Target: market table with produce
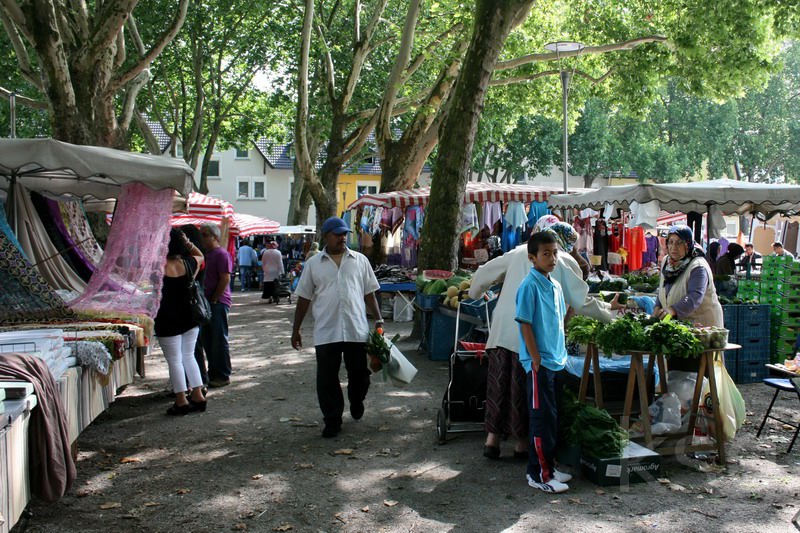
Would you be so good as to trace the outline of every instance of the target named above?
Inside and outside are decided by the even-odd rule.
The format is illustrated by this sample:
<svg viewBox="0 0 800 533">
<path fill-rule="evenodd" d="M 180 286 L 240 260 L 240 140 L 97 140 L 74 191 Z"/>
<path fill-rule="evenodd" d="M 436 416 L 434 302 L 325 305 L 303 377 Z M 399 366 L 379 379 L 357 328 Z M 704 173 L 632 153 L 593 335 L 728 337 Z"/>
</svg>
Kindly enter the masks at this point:
<svg viewBox="0 0 800 533">
<path fill-rule="evenodd" d="M 696 451 L 716 450 L 720 462 L 725 462 L 724 433 L 714 361 L 726 351 L 739 349 L 740 345 L 728 343 L 728 332 L 723 328 L 706 327 L 698 328 L 673 320 L 660 321 L 643 314 L 626 314 L 606 326 L 588 317 L 574 317 L 568 326 L 568 341 L 588 345 L 578 399 L 585 402 L 589 379 L 589 365 L 599 369 L 599 354 L 627 354 L 631 357 L 621 426 L 628 431 L 631 427 L 630 420 L 636 387 L 642 415 L 640 422 L 645 446 L 666 455 Z M 687 431 L 669 433 L 656 445 L 652 436 L 649 414 L 650 403 L 648 385 L 657 361 L 661 395 L 669 392 L 665 358 L 696 359 L 698 365 L 692 400 L 689 407 L 689 418 Z M 706 406 L 713 414 L 714 443 L 692 444 L 703 384 L 703 377 L 708 379 L 710 405 Z M 598 372 L 594 371 L 595 403 L 602 407 L 602 394 Z M 646 369 L 643 358 L 646 354 L 648 358 Z"/>
</svg>

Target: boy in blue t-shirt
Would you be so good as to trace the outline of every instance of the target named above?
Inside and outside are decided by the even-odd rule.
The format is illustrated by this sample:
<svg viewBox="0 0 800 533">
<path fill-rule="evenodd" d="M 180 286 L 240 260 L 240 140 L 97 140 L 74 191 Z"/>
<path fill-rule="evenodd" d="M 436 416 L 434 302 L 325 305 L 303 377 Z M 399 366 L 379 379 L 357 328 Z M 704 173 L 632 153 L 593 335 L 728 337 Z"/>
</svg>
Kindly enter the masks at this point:
<svg viewBox="0 0 800 533">
<path fill-rule="evenodd" d="M 558 493 L 569 489 L 567 483 L 572 477 L 555 469 L 555 455 L 557 432 L 557 406 L 562 386 L 561 374 L 565 366 L 567 356 L 565 344 L 563 323 L 566 312 L 566 307 L 561 286 L 548 275 L 556 268 L 558 250 L 555 237 L 552 233 L 540 232 L 532 235 L 527 243 L 528 255 L 533 267 L 518 289 L 516 297 L 516 317 L 520 330 L 520 344 L 519 359 L 527 374 L 528 407 L 530 424 L 529 429 L 529 463 L 527 469 L 528 484 L 545 492 Z"/>
</svg>

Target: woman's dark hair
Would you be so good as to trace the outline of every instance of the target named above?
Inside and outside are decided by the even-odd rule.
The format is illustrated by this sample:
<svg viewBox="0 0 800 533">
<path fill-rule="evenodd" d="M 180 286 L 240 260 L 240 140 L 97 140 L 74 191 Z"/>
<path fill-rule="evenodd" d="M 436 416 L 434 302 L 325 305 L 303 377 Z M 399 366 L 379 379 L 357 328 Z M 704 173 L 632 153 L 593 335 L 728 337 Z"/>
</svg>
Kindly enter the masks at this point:
<svg viewBox="0 0 800 533">
<path fill-rule="evenodd" d="M 711 242 L 708 247 L 708 255 L 712 261 L 716 261 L 719 257 L 719 251 L 721 246 L 719 242 Z"/>
<path fill-rule="evenodd" d="M 728 248 L 726 255 L 728 255 L 734 259 L 738 258 L 740 256 L 744 253 L 744 248 L 737 243 L 731 243 Z"/>
<path fill-rule="evenodd" d="M 553 233 L 547 232 L 538 232 L 531 235 L 527 243 L 528 254 L 537 255 L 539 250 L 539 246 L 543 244 L 556 244 L 556 239 Z"/>
<path fill-rule="evenodd" d="M 185 248 L 184 242 L 186 237 L 182 231 L 176 227 L 170 228 L 170 237 L 167 254 L 168 257 L 175 257 L 183 255 Z"/>
<path fill-rule="evenodd" d="M 191 224 L 187 224 L 180 227 L 180 229 L 193 244 L 200 250 L 205 254 L 205 250 L 203 246 L 202 240 L 202 236 L 199 229 L 195 226 Z"/>
</svg>

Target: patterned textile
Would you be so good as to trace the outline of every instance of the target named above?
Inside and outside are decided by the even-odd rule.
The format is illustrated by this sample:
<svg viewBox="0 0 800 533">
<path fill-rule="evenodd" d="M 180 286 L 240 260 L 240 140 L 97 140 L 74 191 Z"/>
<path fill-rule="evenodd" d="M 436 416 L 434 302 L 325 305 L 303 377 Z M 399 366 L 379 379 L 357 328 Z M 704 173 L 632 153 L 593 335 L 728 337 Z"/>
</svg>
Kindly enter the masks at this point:
<svg viewBox="0 0 800 533">
<path fill-rule="evenodd" d="M 19 184 L 14 189 L 12 199 L 14 203 L 13 218 L 17 236 L 26 256 L 50 286 L 55 289 L 62 289 L 79 293 L 84 291 L 86 284 L 65 260 L 51 241 L 33 204 L 28 190 Z"/>
<path fill-rule="evenodd" d="M 69 232 L 71 237 L 89 261 L 96 266 L 100 263 L 102 259 L 103 251 L 90 228 L 88 221 L 79 202 L 70 200 L 71 201 L 60 201 L 59 206 L 65 225 Z"/>
<path fill-rule="evenodd" d="M 123 185 L 103 259 L 82 296 L 69 303 L 75 309 L 99 311 L 121 311 L 134 314 L 144 314 L 152 318 L 156 314 L 160 301 L 167 247 L 173 192 L 170 188 L 156 192 L 141 183 L 130 183 Z"/>
<path fill-rule="evenodd" d="M 0 232 L 0 277 L 3 281 L 0 285 L 0 324 L 10 324 L 34 320 L 43 321 L 54 319 L 61 319 L 72 316 L 72 312 L 56 294 L 39 273 L 23 255 L 21 251 L 11 241 L 8 234 L 4 230 Z"/>
<path fill-rule="evenodd" d="M 517 439 L 527 439 L 529 426 L 529 419 L 527 405 L 527 396 L 526 373 L 519 361 L 518 354 L 504 348 L 499 347 L 487 350 L 489 361 L 484 425 L 486 432 L 504 435 L 509 435 Z"/>
<path fill-rule="evenodd" d="M 4 205 L 1 201 L 0 204 L 0 232 L 2 232 L 19 251 L 27 260 L 21 245 L 17 239 L 16 236 L 8 223 Z"/>
<path fill-rule="evenodd" d="M 47 206 L 50 217 L 61 238 L 69 248 L 69 253 L 72 258 L 74 263 L 81 269 L 88 272 L 87 281 L 96 268 L 95 264 L 86 257 L 71 236 L 65 225 L 58 201 L 50 199 L 46 199 Z"/>
</svg>

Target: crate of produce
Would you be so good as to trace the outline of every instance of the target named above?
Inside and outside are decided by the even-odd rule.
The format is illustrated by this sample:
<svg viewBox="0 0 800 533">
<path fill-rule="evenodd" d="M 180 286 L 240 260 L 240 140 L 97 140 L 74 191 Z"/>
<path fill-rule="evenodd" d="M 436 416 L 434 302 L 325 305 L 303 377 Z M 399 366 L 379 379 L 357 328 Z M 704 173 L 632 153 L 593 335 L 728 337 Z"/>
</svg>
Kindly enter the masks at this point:
<svg viewBox="0 0 800 533">
<path fill-rule="evenodd" d="M 759 321 L 769 322 L 770 310 L 769 305 L 740 305 L 739 314 L 739 321 L 740 325 L 751 323 Z"/>
<path fill-rule="evenodd" d="M 743 384 L 760 382 L 769 375 L 764 362 L 754 361 L 739 361 L 737 367 L 737 378 L 736 383 Z"/>
<path fill-rule="evenodd" d="M 417 305 L 421 310 L 426 311 L 430 311 L 438 308 L 442 297 L 438 294 L 427 295 L 417 290 L 415 301 Z"/>
</svg>

